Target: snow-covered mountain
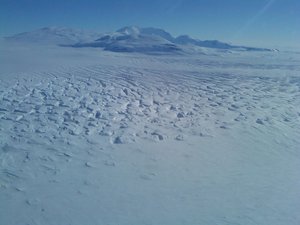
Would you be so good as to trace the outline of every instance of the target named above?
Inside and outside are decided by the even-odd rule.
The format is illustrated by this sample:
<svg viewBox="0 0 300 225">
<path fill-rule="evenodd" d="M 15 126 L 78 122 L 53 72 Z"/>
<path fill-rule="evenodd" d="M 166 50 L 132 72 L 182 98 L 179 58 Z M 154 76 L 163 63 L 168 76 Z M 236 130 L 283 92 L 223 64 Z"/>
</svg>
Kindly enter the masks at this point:
<svg viewBox="0 0 300 225">
<path fill-rule="evenodd" d="M 142 52 L 146 53 L 151 52 L 181 52 L 186 50 L 186 46 L 194 46 L 207 48 L 220 49 L 252 51 L 272 51 L 271 49 L 263 48 L 257 48 L 242 46 L 237 46 L 215 40 L 207 40 L 203 41 L 189 37 L 188 35 L 182 35 L 175 38 L 169 33 L 162 29 L 156 28 L 141 28 L 134 26 L 129 27 L 125 27 L 120 29 L 115 32 L 106 34 L 100 38 L 94 41 L 90 42 L 78 43 L 71 46 L 76 47 L 101 47 L 105 49 L 105 50 L 121 52 Z"/>
<path fill-rule="evenodd" d="M 157 28 L 153 28 L 149 27 L 147 28 L 140 28 L 140 32 L 145 35 L 154 35 L 159 36 L 171 42 L 174 42 L 175 38 L 169 33 L 162 29 Z"/>
<path fill-rule="evenodd" d="M 240 50 L 251 51 L 275 51 L 274 49 L 262 48 L 249 47 L 245 46 L 232 45 L 227 43 L 221 42 L 217 40 L 207 40 L 201 41 L 203 40 L 194 39 L 187 35 L 181 35 L 176 38 L 175 38 L 173 42 L 177 44 L 184 45 L 193 45 L 201 47 L 209 48 L 222 49 Z"/>
<path fill-rule="evenodd" d="M 215 40 L 204 40 L 204 41 L 192 38 L 187 35 L 182 35 L 175 38 L 169 33 L 163 29 L 147 27 L 149 28 L 141 28 L 134 26 L 127 26 L 113 32 L 102 34 L 95 32 L 88 32 L 66 28 L 52 27 L 46 27 L 34 31 L 17 34 L 6 38 L 6 40 L 17 42 L 26 43 L 52 44 L 72 47 L 98 47 L 108 51 L 119 52 L 130 52 L 153 53 L 157 52 L 170 53 L 178 53 L 186 51 L 188 46 L 205 48 L 230 50 L 253 51 L 272 51 L 271 49 L 263 48 L 258 48 L 233 45 Z"/>
<path fill-rule="evenodd" d="M 174 38 L 168 33 L 161 29 L 149 28 L 128 27 L 124 27 L 112 33 L 108 33 L 103 35 L 99 38 L 94 41 L 90 42 L 81 42 L 71 46 L 76 47 L 101 47 L 107 50 L 117 52 L 141 52 L 145 53 L 160 52 L 179 52 L 183 50 L 179 46 L 172 42 Z"/>
<path fill-rule="evenodd" d="M 187 45 L 195 45 L 201 47 L 213 48 L 224 49 L 229 49 L 237 47 L 226 43 L 215 40 L 207 40 L 203 41 L 191 38 L 190 36 L 186 35 L 180 35 L 182 36 L 178 36 L 174 41 L 176 44 Z"/>
<path fill-rule="evenodd" d="M 9 37 L 6 37 L 5 40 L 12 42 L 29 43 L 48 44 L 53 45 L 53 44 L 57 45 L 66 44 L 72 44 L 85 41 L 85 42 L 94 40 L 102 34 L 95 32 L 83 31 L 69 28 L 57 27 L 52 26 L 54 27 L 46 27 L 32 31 L 20 33 Z"/>
</svg>

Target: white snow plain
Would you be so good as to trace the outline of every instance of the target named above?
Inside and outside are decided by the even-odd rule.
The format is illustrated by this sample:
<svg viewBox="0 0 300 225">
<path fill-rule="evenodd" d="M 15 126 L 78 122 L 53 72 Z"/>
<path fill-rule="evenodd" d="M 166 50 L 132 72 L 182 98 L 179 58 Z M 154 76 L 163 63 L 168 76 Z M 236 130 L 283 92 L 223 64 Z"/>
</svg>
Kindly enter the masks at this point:
<svg viewBox="0 0 300 225">
<path fill-rule="evenodd" d="M 2 44 L 0 59 L 0 225 L 7 225 L 177 225 L 300 225 L 300 219 L 300 53 L 287 52 L 224 52 L 203 48 L 200 53 L 176 55 L 146 55 L 135 53 L 115 53 L 93 48 L 44 47 L 35 45 Z"/>
</svg>

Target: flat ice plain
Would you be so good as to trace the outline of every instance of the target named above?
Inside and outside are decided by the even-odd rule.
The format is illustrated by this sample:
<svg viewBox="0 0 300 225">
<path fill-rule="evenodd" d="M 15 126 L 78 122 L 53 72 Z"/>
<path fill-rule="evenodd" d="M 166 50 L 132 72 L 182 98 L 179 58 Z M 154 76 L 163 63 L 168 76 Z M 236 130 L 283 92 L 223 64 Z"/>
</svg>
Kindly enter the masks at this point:
<svg viewBox="0 0 300 225">
<path fill-rule="evenodd" d="M 35 45 L 12 45 L 2 44 L 0 59 L 0 225 L 7 225 L 300 225 L 300 54 L 289 52 L 249 52 L 237 51 L 225 52 L 205 48 L 200 54 L 162 55 L 147 55 L 135 53 L 115 53 L 92 48 L 43 47 Z"/>
</svg>

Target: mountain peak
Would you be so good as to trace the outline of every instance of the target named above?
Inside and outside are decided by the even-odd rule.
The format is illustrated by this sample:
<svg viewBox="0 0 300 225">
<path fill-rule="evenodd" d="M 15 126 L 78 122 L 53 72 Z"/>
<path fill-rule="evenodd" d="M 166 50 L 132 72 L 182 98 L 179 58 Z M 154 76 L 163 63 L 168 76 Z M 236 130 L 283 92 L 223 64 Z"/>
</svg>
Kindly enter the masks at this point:
<svg viewBox="0 0 300 225">
<path fill-rule="evenodd" d="M 174 38 L 171 34 L 160 28 L 146 27 L 148 28 L 141 28 L 141 33 L 145 35 L 149 35 L 158 36 L 163 38 L 171 42 L 175 41 L 174 40 Z"/>
<path fill-rule="evenodd" d="M 117 32 L 126 34 L 127 35 L 131 35 L 136 36 L 140 34 L 140 28 L 136 26 L 128 26 L 124 27 L 120 29 L 117 30 Z"/>
<path fill-rule="evenodd" d="M 151 36 L 155 36 L 160 37 L 167 40 L 168 41 L 172 42 L 174 41 L 174 37 L 171 34 L 160 28 L 156 28 L 150 27 L 141 28 L 137 26 L 127 26 L 117 30 L 118 33 L 121 33 L 126 35 L 135 36 L 142 35 Z"/>
</svg>

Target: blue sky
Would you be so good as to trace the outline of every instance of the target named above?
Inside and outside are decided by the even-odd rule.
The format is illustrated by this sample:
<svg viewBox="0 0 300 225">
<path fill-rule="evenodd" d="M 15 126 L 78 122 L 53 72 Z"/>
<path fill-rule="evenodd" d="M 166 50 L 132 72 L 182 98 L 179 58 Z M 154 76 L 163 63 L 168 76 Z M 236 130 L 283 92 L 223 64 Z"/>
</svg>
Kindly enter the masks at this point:
<svg viewBox="0 0 300 225">
<path fill-rule="evenodd" d="M 193 37 L 201 39 L 216 39 L 237 44 L 246 44 L 254 46 L 279 47 L 300 47 L 300 0 L 117 0 L 0 0 L 0 36 L 6 36 L 47 26 L 60 26 L 101 31 L 99 32 L 113 31 L 121 27 L 128 25 L 135 25 L 143 27 L 149 26 L 163 28 L 175 36 L 181 34 L 188 34 Z"/>
</svg>

